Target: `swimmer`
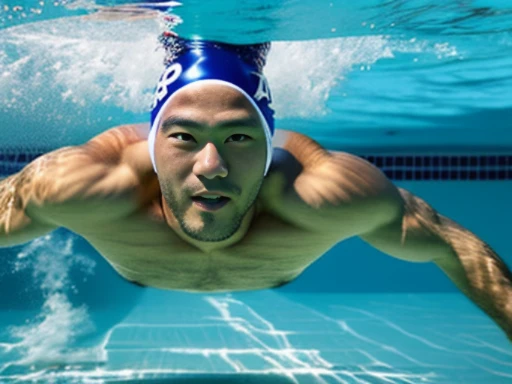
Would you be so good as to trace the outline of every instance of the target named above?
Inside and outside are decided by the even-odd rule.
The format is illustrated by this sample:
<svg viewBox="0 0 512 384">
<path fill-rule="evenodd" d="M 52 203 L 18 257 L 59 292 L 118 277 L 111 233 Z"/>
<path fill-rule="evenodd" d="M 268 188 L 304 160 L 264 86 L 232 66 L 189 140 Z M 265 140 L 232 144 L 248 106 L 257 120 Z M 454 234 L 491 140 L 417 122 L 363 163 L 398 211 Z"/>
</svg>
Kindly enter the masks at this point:
<svg viewBox="0 0 512 384">
<path fill-rule="evenodd" d="M 0 246 L 9 246 L 26 242 L 60 227 L 65 227 L 85 238 L 125 279 L 143 286 L 194 292 L 253 290 L 280 286 L 297 278 L 310 265 L 338 243 L 355 236 L 388 255 L 407 261 L 434 263 L 472 300 L 494 320 L 512 341 L 512 292 L 511 275 L 505 264 L 489 246 L 468 230 L 434 210 L 427 202 L 390 182 L 380 170 L 368 162 L 350 153 L 329 151 L 307 136 L 290 131 L 274 130 L 271 93 L 262 71 L 269 44 L 242 46 L 174 38 L 172 54 L 157 86 L 150 124 L 119 126 L 104 132 L 82 145 L 62 148 L 38 158 L 16 174 L 0 181 Z"/>
</svg>

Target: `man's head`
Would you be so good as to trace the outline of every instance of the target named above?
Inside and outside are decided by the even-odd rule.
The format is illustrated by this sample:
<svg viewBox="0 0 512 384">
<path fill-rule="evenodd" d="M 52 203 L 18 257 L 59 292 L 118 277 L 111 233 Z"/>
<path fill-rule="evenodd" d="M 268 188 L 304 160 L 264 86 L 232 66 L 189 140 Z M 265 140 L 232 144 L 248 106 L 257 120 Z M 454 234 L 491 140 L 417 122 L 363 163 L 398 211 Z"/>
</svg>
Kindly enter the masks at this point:
<svg viewBox="0 0 512 384">
<path fill-rule="evenodd" d="M 228 45 L 199 42 L 190 42 L 190 46 L 166 68 L 157 88 L 148 143 L 153 166 L 158 175 L 163 196 L 175 220 L 187 235 L 198 241 L 222 241 L 234 235 L 254 202 L 271 161 L 271 137 L 273 133 L 273 113 L 269 106 L 271 99 L 265 79 L 257 67 L 242 60 Z"/>
</svg>

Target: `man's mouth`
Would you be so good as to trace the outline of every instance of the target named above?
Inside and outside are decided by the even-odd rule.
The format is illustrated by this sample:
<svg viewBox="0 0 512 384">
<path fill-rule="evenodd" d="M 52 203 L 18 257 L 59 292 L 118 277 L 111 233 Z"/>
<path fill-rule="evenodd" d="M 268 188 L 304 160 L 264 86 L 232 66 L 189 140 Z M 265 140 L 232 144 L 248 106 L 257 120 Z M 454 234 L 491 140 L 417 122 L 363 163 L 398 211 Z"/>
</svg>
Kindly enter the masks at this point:
<svg viewBox="0 0 512 384">
<path fill-rule="evenodd" d="M 195 205 L 204 210 L 210 211 L 214 211 L 219 209 L 226 205 L 230 200 L 230 198 L 222 196 L 214 195 L 203 195 L 201 196 L 193 196 L 192 199 Z"/>
</svg>

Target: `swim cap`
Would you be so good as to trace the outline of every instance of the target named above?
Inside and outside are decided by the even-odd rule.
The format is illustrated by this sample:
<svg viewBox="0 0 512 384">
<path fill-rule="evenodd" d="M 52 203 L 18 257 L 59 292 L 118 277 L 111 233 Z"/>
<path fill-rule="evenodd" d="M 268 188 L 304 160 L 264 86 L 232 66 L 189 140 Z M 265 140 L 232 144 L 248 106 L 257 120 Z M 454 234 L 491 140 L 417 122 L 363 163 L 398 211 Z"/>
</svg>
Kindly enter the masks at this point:
<svg viewBox="0 0 512 384">
<path fill-rule="evenodd" d="M 199 82 L 218 84 L 223 84 L 235 89 L 244 95 L 251 103 L 258 113 L 264 129 L 267 143 L 267 157 L 265 171 L 265 176 L 271 163 L 272 149 L 272 137 L 274 133 L 274 124 L 273 111 L 270 106 L 272 99 L 266 78 L 256 65 L 241 59 L 237 52 L 237 46 L 228 44 L 207 41 L 185 40 L 186 44 L 181 54 L 168 64 L 160 79 L 156 89 L 151 116 L 151 128 L 148 138 L 149 151 L 155 173 L 157 172 L 154 155 L 154 145 L 162 114 L 174 94 L 179 90 L 191 84 Z"/>
</svg>

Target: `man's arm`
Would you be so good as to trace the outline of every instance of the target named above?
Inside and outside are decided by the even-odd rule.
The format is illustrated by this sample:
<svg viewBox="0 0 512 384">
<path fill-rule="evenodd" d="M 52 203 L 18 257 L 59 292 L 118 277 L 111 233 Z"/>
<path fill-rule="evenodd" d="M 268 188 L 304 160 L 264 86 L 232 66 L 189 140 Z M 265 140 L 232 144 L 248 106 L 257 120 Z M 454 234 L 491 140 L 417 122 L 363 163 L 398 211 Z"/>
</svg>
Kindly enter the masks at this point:
<svg viewBox="0 0 512 384">
<path fill-rule="evenodd" d="M 137 206 L 136 190 L 141 181 L 138 176 L 142 174 L 138 168 L 146 168 L 152 170 L 148 155 L 141 162 L 138 158 L 138 151 L 135 146 L 144 144 L 143 128 L 139 126 L 123 126 L 106 131 L 83 145 L 62 148 L 39 157 L 19 172 L 0 181 L 0 246 L 9 246 L 27 242 L 60 226 L 74 228 L 94 227 L 95 223 L 106 220 L 113 220 L 134 210 Z"/>
<path fill-rule="evenodd" d="M 28 216 L 25 210 L 27 201 L 32 200 L 36 201 L 38 195 L 32 196 L 33 192 L 30 187 L 35 173 L 35 166 L 32 167 L 28 166 L 23 170 L 0 181 L 0 247 L 12 246 L 26 242 L 43 235 L 55 229 L 56 225 L 41 222 Z"/>
<path fill-rule="evenodd" d="M 276 202 L 272 208 L 277 211 L 281 210 L 281 216 L 300 227 L 321 234 L 338 242 L 353 236 L 358 236 L 382 252 L 404 260 L 416 262 L 434 262 L 458 287 L 465 294 L 501 326 L 512 341 L 512 277 L 505 264 L 491 248 L 472 233 L 451 220 L 439 214 L 424 201 L 408 192 L 395 186 L 379 169 L 359 157 L 344 152 L 328 152 L 312 140 L 302 135 L 292 134 L 283 146 L 296 158 L 302 169 L 293 181 L 293 187 L 280 194 L 283 198 L 271 200 Z"/>
<path fill-rule="evenodd" d="M 329 152 L 309 137 L 295 132 L 278 130 L 274 139 L 274 146 L 281 147 L 283 151 L 276 153 L 270 172 L 266 179 L 265 187 L 261 192 L 269 209 L 291 224 L 322 236 L 327 240 L 335 243 L 378 227 L 382 224 L 389 221 L 389 217 L 396 212 L 396 198 L 399 194 L 396 188 L 379 169 L 359 157 L 343 152 Z"/>
<path fill-rule="evenodd" d="M 96 160 L 91 156 L 91 152 L 82 146 L 62 148 L 43 155 L 26 166 L 19 172 L 5 179 L 0 182 L 0 246 L 11 246 L 29 241 L 73 220 L 83 220 L 84 210 L 80 208 L 80 201 L 84 201 L 87 205 L 88 199 L 99 181 L 105 178 L 108 172 L 104 162 Z"/>
<path fill-rule="evenodd" d="M 282 147 L 296 159 L 297 169 L 290 181 L 270 175 L 269 185 L 274 184 L 268 193 L 271 209 L 289 222 L 337 242 L 353 236 L 358 236 L 384 253 L 407 261 L 422 262 L 432 261 L 443 270 L 459 288 L 464 293 L 498 323 L 512 341 L 512 277 L 505 264 L 490 247 L 473 234 L 453 221 L 439 214 L 421 199 L 402 189 L 398 188 L 376 167 L 359 157 L 344 152 L 329 152 L 308 137 L 295 133 L 289 133 Z"/>
<path fill-rule="evenodd" d="M 484 311 L 504 330 L 508 337 L 512 342 L 512 276 L 506 265 L 490 247 L 475 235 L 452 220 L 439 214 L 424 201 L 403 189 L 399 188 L 401 198 L 396 200 L 397 214 L 389 223 L 359 236 L 364 240 L 381 251 L 395 257 L 409 261 L 422 262 L 433 261 L 454 282 L 459 289 Z"/>
</svg>

